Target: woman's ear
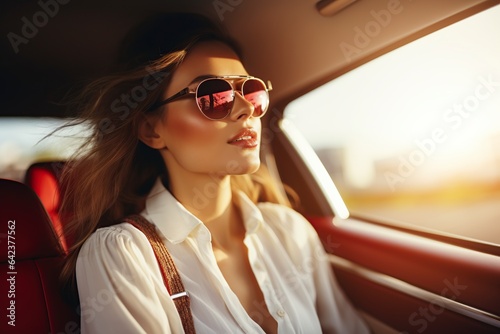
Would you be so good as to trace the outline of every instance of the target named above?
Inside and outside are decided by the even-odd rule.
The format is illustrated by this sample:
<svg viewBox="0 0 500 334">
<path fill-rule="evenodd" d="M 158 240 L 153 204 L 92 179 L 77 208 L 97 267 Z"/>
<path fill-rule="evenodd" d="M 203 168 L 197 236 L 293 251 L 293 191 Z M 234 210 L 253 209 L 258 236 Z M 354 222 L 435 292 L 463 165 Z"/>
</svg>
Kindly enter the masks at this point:
<svg viewBox="0 0 500 334">
<path fill-rule="evenodd" d="M 138 136 L 141 141 L 152 148 L 156 149 L 160 149 L 167 148 L 165 144 L 162 137 L 156 132 L 156 125 L 161 121 L 159 116 L 154 115 L 143 115 L 139 121 Z"/>
</svg>

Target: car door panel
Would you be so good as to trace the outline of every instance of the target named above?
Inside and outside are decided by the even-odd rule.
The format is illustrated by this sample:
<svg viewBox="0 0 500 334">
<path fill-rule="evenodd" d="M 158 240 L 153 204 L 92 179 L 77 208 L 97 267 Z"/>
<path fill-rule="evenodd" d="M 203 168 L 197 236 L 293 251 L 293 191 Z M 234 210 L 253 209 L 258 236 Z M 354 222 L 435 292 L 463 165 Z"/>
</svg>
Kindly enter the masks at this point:
<svg viewBox="0 0 500 334">
<path fill-rule="evenodd" d="M 497 256 L 467 249 L 384 227 L 374 225 L 354 219 L 341 220 L 330 217 L 308 217 L 320 236 L 328 253 L 337 277 L 344 290 L 357 307 L 379 320 L 400 331 L 411 333 L 440 333 L 453 331 L 455 333 L 498 333 L 500 302 L 499 278 L 500 274 L 500 260 Z"/>
</svg>

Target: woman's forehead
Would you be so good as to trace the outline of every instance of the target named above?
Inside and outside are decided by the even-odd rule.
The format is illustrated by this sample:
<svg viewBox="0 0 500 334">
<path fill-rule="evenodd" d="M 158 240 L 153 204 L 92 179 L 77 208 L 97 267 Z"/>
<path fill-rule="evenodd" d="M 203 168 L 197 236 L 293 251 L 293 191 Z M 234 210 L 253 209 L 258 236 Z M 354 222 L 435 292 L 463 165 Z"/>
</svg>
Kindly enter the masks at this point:
<svg viewBox="0 0 500 334">
<path fill-rule="evenodd" d="M 193 47 L 188 53 L 186 57 L 176 71 L 177 77 L 173 79 L 177 81 L 181 80 L 184 84 L 188 84 L 198 77 L 205 75 L 214 75 L 218 76 L 227 75 L 246 75 L 248 74 L 235 51 L 225 44 L 220 42 L 211 42 L 203 42 Z"/>
</svg>

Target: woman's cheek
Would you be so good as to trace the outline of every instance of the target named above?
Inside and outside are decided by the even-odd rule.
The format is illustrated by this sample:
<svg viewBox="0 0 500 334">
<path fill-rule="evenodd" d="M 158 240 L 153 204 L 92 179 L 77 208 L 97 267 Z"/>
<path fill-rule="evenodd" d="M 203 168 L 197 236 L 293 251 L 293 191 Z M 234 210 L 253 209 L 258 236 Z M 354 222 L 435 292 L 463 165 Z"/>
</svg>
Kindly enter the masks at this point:
<svg viewBox="0 0 500 334">
<path fill-rule="evenodd" d="M 179 111 L 172 110 L 166 120 L 166 126 L 169 137 L 175 141 L 180 141 L 185 144 L 188 143 L 207 143 L 212 139 L 217 138 L 217 132 L 220 136 L 220 131 L 223 127 L 219 122 L 213 121 L 206 118 L 198 111 L 195 113 L 187 111 L 177 110 Z"/>
</svg>

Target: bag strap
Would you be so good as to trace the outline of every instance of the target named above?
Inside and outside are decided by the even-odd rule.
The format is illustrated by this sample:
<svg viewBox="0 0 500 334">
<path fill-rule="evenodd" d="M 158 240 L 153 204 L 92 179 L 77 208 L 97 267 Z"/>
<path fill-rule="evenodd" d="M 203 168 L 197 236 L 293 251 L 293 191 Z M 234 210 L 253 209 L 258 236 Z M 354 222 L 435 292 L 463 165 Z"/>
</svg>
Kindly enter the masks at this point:
<svg viewBox="0 0 500 334">
<path fill-rule="evenodd" d="M 146 236 L 150 243 L 160 268 L 164 283 L 176 307 L 181 319 L 184 330 L 186 334 L 194 334 L 195 330 L 190 305 L 190 299 L 188 294 L 185 290 L 179 274 L 171 256 L 156 229 L 155 225 L 151 223 L 146 219 L 140 215 L 132 215 L 125 218 L 124 221 L 131 224 L 142 232 Z"/>
</svg>

